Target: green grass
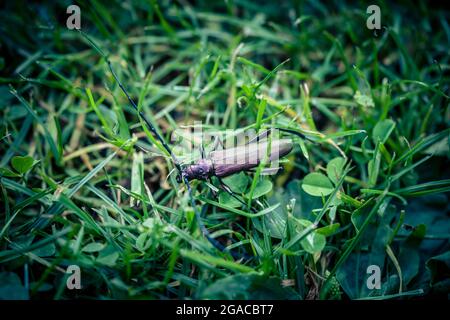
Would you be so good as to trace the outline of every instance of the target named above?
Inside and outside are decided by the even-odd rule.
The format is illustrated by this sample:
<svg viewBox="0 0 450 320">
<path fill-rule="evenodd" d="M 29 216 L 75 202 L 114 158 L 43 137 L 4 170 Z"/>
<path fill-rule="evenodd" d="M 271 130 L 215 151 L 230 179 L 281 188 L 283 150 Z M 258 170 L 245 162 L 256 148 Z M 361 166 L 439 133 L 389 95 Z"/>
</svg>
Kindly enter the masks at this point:
<svg viewBox="0 0 450 320">
<path fill-rule="evenodd" d="M 211 235 L 234 252 L 254 256 L 252 260 L 238 259 L 213 247 L 202 234 L 185 185 L 177 183 L 172 160 L 127 101 L 98 50 L 79 33 L 65 28 L 65 2 L 57 5 L 6 4 L 1 12 L 0 143 L 0 298 L 60 299 L 81 298 L 182 299 L 187 298 L 262 299 L 406 299 L 419 296 L 446 298 L 449 292 L 449 154 L 450 12 L 422 2 L 418 5 L 380 3 L 383 29 L 376 34 L 366 28 L 368 3 L 345 4 L 292 1 L 255 3 L 243 0 L 212 3 L 201 1 L 195 6 L 169 1 L 94 2 L 89 6 L 81 3 L 82 29 L 108 56 L 117 75 L 158 132 L 173 146 L 172 134 L 201 121 L 205 130 L 224 132 L 231 129 L 260 131 L 272 127 L 289 128 L 307 136 L 310 141 L 294 135 L 294 150 L 279 163 L 285 169 L 274 176 L 261 175 L 262 165 L 254 172 L 240 173 L 224 179 L 246 206 L 222 191 L 217 195 L 219 183 L 191 182 L 198 212 Z M 67 290 L 65 270 L 71 265 L 80 265 L 82 290 Z M 366 283 L 370 264 L 381 268 L 381 289 L 368 290 Z M 176 156 L 187 162 L 191 156 L 175 148 Z"/>
</svg>

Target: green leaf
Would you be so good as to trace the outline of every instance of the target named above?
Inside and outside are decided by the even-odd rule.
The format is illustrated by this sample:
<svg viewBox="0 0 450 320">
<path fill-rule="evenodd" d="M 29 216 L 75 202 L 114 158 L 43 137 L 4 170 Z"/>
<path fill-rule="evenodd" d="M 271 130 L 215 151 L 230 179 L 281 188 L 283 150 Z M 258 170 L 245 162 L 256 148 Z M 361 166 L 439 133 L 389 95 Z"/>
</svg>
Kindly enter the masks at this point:
<svg viewBox="0 0 450 320">
<path fill-rule="evenodd" d="M 242 203 L 240 202 L 232 196 L 227 192 L 223 191 L 220 191 L 219 196 L 219 203 L 230 207 L 235 208 L 242 206 Z"/>
<path fill-rule="evenodd" d="M 301 139 L 300 138 L 299 143 L 303 156 L 308 160 L 309 160 L 309 155 L 305 142 Z"/>
<path fill-rule="evenodd" d="M 11 87 L 11 92 L 22 104 L 33 117 L 37 123 L 41 126 L 44 132 L 44 135 L 46 139 L 52 153 L 55 158 L 56 162 L 59 164 L 61 158 L 54 140 L 53 140 L 52 136 L 49 131 L 47 126 L 39 117 L 28 102 L 21 96 L 19 95 L 15 89 Z"/>
<path fill-rule="evenodd" d="M 152 238 L 149 232 L 145 232 L 141 234 L 137 237 L 136 244 L 137 249 L 144 252 L 145 251 L 151 246 L 152 242 Z"/>
<path fill-rule="evenodd" d="M 326 169 L 328 177 L 332 182 L 336 185 L 340 178 L 342 174 L 345 164 L 345 159 L 341 157 L 336 157 L 329 162 Z"/>
<path fill-rule="evenodd" d="M 312 232 L 305 237 L 305 238 L 300 241 L 300 243 L 304 250 L 311 254 L 314 254 L 322 251 L 324 248 L 326 244 L 326 240 L 325 236 L 316 232 Z"/>
<path fill-rule="evenodd" d="M 20 278 L 16 273 L 8 272 L 0 272 L 0 300 L 25 300 L 29 299 L 28 291 L 26 289 L 22 284 Z"/>
<path fill-rule="evenodd" d="M 54 243 L 50 243 L 46 245 L 32 251 L 34 254 L 40 257 L 50 257 L 54 255 L 56 251 L 56 248 Z"/>
<path fill-rule="evenodd" d="M 364 107 L 374 107 L 375 105 L 373 100 L 370 96 L 363 94 L 359 91 L 356 91 L 354 98 L 357 104 L 358 104 Z"/>
<path fill-rule="evenodd" d="M 374 187 L 376 185 L 378 177 L 380 170 L 381 158 L 380 147 L 381 143 L 377 143 L 377 146 L 374 153 L 373 158 L 368 163 L 368 169 L 369 179 L 368 184 L 370 187 Z"/>
<path fill-rule="evenodd" d="M 246 59 L 242 57 L 238 57 L 237 60 L 239 62 L 246 65 L 256 69 L 261 72 L 265 74 L 271 73 L 269 72 L 271 71 L 267 69 L 263 66 L 252 61 Z"/>
<path fill-rule="evenodd" d="M 262 179 L 264 180 L 259 180 L 253 192 L 252 198 L 255 199 L 260 197 L 268 193 L 272 190 L 273 186 L 273 184 L 270 180 L 266 179 Z M 250 196 L 248 192 L 247 195 L 248 198 Z"/>
<path fill-rule="evenodd" d="M 88 88 L 86 88 L 86 92 L 90 106 L 95 112 L 101 123 L 103 128 L 110 138 L 114 136 L 113 130 L 111 129 L 111 125 L 107 118 L 108 114 L 109 113 L 105 111 L 107 110 L 100 110 L 100 109 L 92 94 L 91 90 Z"/>
<path fill-rule="evenodd" d="M 11 159 L 11 164 L 12 166 L 18 173 L 23 174 L 30 170 L 34 164 L 35 163 L 33 158 L 29 156 L 16 156 Z"/>
<path fill-rule="evenodd" d="M 142 172 L 140 168 L 144 167 L 143 153 L 141 152 L 135 152 L 133 155 L 132 171 L 131 176 L 131 192 L 140 195 L 142 194 L 142 181 L 141 172 Z M 132 196 L 130 199 L 130 206 L 133 207 L 135 203 L 135 200 Z M 135 205 L 139 205 L 139 201 L 137 201 Z"/>
<path fill-rule="evenodd" d="M 278 210 L 275 210 L 268 214 L 264 216 L 264 222 L 266 225 L 266 229 L 271 238 L 283 239 L 285 237 L 286 223 L 286 215 L 283 211 L 282 208 L 278 208 Z M 264 229 L 261 221 L 253 218 L 253 222 L 257 230 L 264 234 Z"/>
<path fill-rule="evenodd" d="M 237 209 L 234 208 L 209 199 L 202 197 L 197 198 L 201 201 L 205 202 L 218 207 L 229 211 L 239 215 L 245 216 L 249 218 L 255 218 L 261 216 L 263 216 L 269 213 L 279 207 L 280 205 L 279 203 L 272 206 L 266 208 L 256 213 L 249 213 L 245 211 Z"/>
<path fill-rule="evenodd" d="M 94 242 L 88 244 L 82 248 L 82 252 L 92 253 L 94 252 L 98 252 L 104 249 L 105 248 L 105 244 L 98 242 Z"/>
<path fill-rule="evenodd" d="M 153 229 L 159 225 L 159 221 L 155 218 L 151 217 L 152 218 L 148 218 L 141 224 L 145 227 L 149 229 L 149 231 L 155 230 Z"/>
<path fill-rule="evenodd" d="M 115 251 L 114 247 L 109 246 L 107 247 L 101 251 L 97 259 L 96 258 L 96 262 L 110 267 L 114 267 L 116 264 L 116 262 L 119 257 L 119 252 Z"/>
<path fill-rule="evenodd" d="M 240 173 L 232 175 L 223 179 L 223 180 L 230 188 L 233 192 L 240 194 L 242 194 L 246 188 L 248 184 L 248 177 L 242 172 L 240 172 Z"/>
<path fill-rule="evenodd" d="M 430 270 L 431 274 L 431 280 L 433 284 L 437 283 L 446 279 L 450 274 L 450 251 L 448 251 L 438 256 L 436 256 L 430 259 L 426 262 L 427 268 Z"/>
<path fill-rule="evenodd" d="M 264 99 L 262 99 L 258 107 L 257 117 L 255 126 L 256 130 L 256 131 L 260 131 L 259 130 L 261 126 L 262 121 L 266 107 L 267 103 L 268 102 Z"/>
<path fill-rule="evenodd" d="M 395 206 L 389 206 L 390 197 L 385 199 L 383 194 L 381 199 L 368 201 L 353 213 L 351 219 L 358 233 L 344 245 L 345 250 L 340 256 L 330 273 L 332 276 L 335 272 L 338 280 L 346 294 L 352 299 L 362 298 L 370 296 L 379 296 L 383 294 L 382 289 L 369 289 L 365 284 L 367 277 L 367 267 L 371 265 L 378 265 L 382 271 L 387 260 L 386 247 L 389 243 L 393 231 L 390 226 L 390 223 L 397 213 Z M 388 283 L 382 277 L 382 282 L 383 286 Z M 327 289 L 326 285 L 330 278 L 328 277 L 323 290 Z M 398 286 L 394 286 L 398 291 Z"/>
<path fill-rule="evenodd" d="M 324 175 L 320 173 L 309 173 L 304 179 L 302 185 L 302 189 L 307 193 L 313 196 L 327 196 L 333 192 L 334 188 L 330 180 Z"/>
<path fill-rule="evenodd" d="M 300 241 L 302 248 L 310 254 L 314 254 L 322 251 L 326 244 L 326 239 L 324 235 L 313 231 Z M 294 220 L 297 224 L 297 228 L 300 233 L 305 229 L 311 226 L 313 224 L 309 220 L 301 219 Z"/>
<path fill-rule="evenodd" d="M 281 279 L 275 277 L 271 277 L 255 274 L 245 274 L 241 275 L 229 276 L 228 277 L 218 280 L 201 291 L 199 295 L 199 299 L 205 299 L 244 300 L 263 300 L 298 299 L 298 295 L 291 289 L 285 288 L 281 285 Z"/>
<path fill-rule="evenodd" d="M 0 175 L 6 177 L 20 177 L 20 175 L 7 168 L 0 168 Z"/>
<path fill-rule="evenodd" d="M 384 144 L 394 129 L 396 124 L 393 120 L 389 119 L 385 119 L 385 120 L 378 122 L 375 126 L 373 130 L 372 137 L 374 143 L 376 144 L 380 141 Z"/>
<path fill-rule="evenodd" d="M 336 223 L 320 228 L 317 229 L 316 232 L 323 235 L 327 237 L 332 235 L 339 229 L 340 225 L 339 223 Z"/>
</svg>

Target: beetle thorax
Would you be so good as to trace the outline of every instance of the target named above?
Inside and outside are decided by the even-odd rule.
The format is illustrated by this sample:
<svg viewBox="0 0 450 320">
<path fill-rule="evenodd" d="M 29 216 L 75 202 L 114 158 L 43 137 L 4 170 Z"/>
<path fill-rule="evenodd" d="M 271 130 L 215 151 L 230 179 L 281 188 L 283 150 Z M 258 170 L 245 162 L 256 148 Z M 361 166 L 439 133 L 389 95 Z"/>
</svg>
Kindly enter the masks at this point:
<svg viewBox="0 0 450 320">
<path fill-rule="evenodd" d="M 189 165 L 184 169 L 184 173 L 185 177 L 189 180 L 197 179 L 201 180 L 205 180 L 210 177 L 213 173 L 213 164 L 211 160 L 209 159 L 200 159 L 197 163 L 190 165 Z"/>
</svg>

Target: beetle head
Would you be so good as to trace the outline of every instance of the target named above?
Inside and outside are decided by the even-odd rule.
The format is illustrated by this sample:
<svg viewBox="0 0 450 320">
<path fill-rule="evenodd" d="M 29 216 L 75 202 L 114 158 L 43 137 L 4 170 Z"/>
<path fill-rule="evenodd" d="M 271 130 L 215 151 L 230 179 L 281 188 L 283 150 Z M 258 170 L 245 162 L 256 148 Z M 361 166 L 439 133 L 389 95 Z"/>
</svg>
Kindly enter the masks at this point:
<svg viewBox="0 0 450 320">
<path fill-rule="evenodd" d="M 189 180 L 197 179 L 201 180 L 205 180 L 211 176 L 213 169 L 212 162 L 205 159 L 200 159 L 197 163 L 190 165 L 185 168 L 183 173 L 185 177 Z"/>
</svg>

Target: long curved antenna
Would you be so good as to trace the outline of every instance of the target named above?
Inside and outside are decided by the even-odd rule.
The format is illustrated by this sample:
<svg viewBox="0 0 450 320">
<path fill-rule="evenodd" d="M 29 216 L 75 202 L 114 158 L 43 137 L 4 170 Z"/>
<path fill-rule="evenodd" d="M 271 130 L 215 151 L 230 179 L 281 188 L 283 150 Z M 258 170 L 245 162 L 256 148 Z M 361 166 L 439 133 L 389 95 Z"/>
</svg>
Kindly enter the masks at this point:
<svg viewBox="0 0 450 320">
<path fill-rule="evenodd" d="M 280 131 L 296 135 L 305 140 L 307 140 L 315 143 L 316 141 L 313 140 L 301 133 L 297 131 L 291 129 L 279 127 L 274 127 L 274 129 L 280 130 Z"/>
<path fill-rule="evenodd" d="M 106 61 L 109 69 L 113 76 L 115 80 L 118 84 L 121 90 L 125 95 L 131 105 L 142 119 L 143 119 L 148 128 L 163 146 L 173 159 L 176 167 L 181 173 L 181 168 L 178 160 L 168 145 L 163 138 L 143 113 L 138 107 L 134 100 L 131 97 L 117 76 L 107 55 L 91 40 L 89 36 L 79 29 L 78 31 L 94 48 Z"/>
<path fill-rule="evenodd" d="M 192 206 L 200 229 L 205 238 L 216 248 L 221 251 L 229 253 L 233 258 L 238 259 L 243 258 L 247 260 L 253 258 L 246 254 L 241 255 L 231 250 L 227 250 L 220 242 L 213 238 L 202 221 L 201 216 L 197 209 L 190 184 L 186 177 L 184 175 L 179 161 L 165 141 L 146 117 L 139 109 L 117 76 L 113 69 L 110 61 L 108 57 L 89 37 L 89 36 L 82 31 L 78 29 L 80 33 L 95 49 L 105 60 L 107 62 L 109 69 L 120 88 L 127 98 L 131 105 L 143 120 L 149 129 L 163 146 L 172 158 L 175 166 L 182 177 L 182 179 L 187 188 L 190 198 L 191 206 Z"/>
</svg>

